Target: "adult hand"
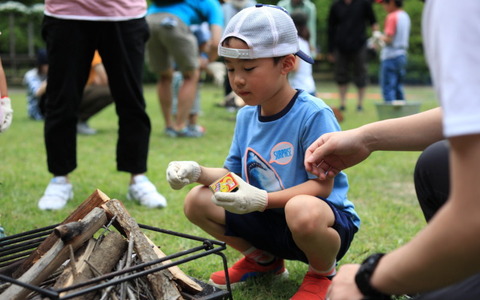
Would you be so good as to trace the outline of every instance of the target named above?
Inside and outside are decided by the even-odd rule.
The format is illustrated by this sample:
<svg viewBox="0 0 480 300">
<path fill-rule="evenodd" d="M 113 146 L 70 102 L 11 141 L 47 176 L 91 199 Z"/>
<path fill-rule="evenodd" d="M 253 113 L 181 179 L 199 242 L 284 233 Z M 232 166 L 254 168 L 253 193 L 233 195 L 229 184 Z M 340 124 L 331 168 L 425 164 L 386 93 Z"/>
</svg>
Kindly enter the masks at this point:
<svg viewBox="0 0 480 300">
<path fill-rule="evenodd" d="M 357 128 L 353 130 L 343 131 L 328 133 L 323 135 L 310 145 L 306 150 L 304 162 L 306 170 L 311 173 L 317 175 L 320 179 L 333 178 L 342 170 L 357 164 L 367 158 L 371 152 L 363 140 L 363 137 Z"/>
<path fill-rule="evenodd" d="M 13 118 L 13 111 L 11 107 L 11 102 L 10 98 L 6 97 L 4 97 L 0 99 L 0 132 L 3 132 L 7 130 L 10 126 L 12 122 Z"/>
<path fill-rule="evenodd" d="M 197 162 L 193 161 L 171 161 L 168 166 L 166 173 L 167 179 L 170 185 L 173 189 L 178 190 L 191 183 L 196 182 L 199 178 L 201 174 L 201 170 L 200 166 Z"/>
<path fill-rule="evenodd" d="M 211 200 L 217 205 L 223 207 L 224 209 L 237 214 L 244 214 L 256 211 L 264 211 L 268 203 L 268 193 L 264 190 L 259 189 L 247 183 L 237 175 L 232 173 L 232 175 L 239 185 L 237 190 L 233 192 L 215 192 Z"/>
<path fill-rule="evenodd" d="M 361 265 L 357 265 L 348 264 L 342 266 L 334 277 L 330 286 L 327 293 L 326 299 L 333 300 L 342 300 L 346 299 L 353 300 L 359 300 L 364 299 L 364 297 L 357 287 L 355 280 L 355 276 L 360 266 Z"/>
</svg>

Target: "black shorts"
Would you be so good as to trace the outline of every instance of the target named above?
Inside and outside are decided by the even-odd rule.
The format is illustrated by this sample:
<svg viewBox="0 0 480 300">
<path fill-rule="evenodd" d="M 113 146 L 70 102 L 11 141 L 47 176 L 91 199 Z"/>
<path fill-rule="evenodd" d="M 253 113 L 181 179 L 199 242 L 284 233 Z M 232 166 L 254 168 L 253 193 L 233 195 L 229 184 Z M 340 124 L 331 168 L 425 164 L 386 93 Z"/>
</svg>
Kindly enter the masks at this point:
<svg viewBox="0 0 480 300">
<path fill-rule="evenodd" d="M 256 248 L 264 250 L 278 257 L 290 260 L 296 260 L 308 263 L 307 257 L 303 252 L 295 243 L 290 230 L 287 225 L 283 209 L 270 209 L 263 212 L 254 212 L 246 214 L 236 214 L 226 211 L 226 235 L 231 236 L 240 237 L 252 243 Z M 339 252 L 336 257 L 338 262 L 343 257 L 348 249 L 355 234 L 358 230 L 351 219 L 350 214 L 339 210 L 329 202 L 324 200 L 330 206 L 334 213 L 335 217 L 335 221 L 332 227 L 338 232 L 341 240 L 341 244 Z"/>
</svg>

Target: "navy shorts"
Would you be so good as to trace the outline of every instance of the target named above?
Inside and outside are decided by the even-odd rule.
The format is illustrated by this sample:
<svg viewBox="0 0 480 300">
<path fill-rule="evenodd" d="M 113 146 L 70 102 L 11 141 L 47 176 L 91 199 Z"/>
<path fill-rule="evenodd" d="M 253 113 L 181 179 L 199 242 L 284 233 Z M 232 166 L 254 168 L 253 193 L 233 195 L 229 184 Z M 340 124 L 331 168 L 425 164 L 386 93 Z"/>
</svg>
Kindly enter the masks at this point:
<svg viewBox="0 0 480 300">
<path fill-rule="evenodd" d="M 283 209 L 269 209 L 263 212 L 254 212 L 246 214 L 236 214 L 226 211 L 226 235 L 231 236 L 240 237 L 250 242 L 257 248 L 268 252 L 278 257 L 290 260 L 296 260 L 308 263 L 307 258 L 303 252 L 295 243 L 290 230 L 287 225 Z M 337 262 L 343 257 L 349 248 L 355 234 L 358 230 L 351 219 L 351 214 L 339 210 L 329 202 L 325 201 L 330 206 L 334 213 L 335 217 L 335 221 L 333 227 L 338 233 L 341 240 L 341 245 L 337 257 Z"/>
</svg>

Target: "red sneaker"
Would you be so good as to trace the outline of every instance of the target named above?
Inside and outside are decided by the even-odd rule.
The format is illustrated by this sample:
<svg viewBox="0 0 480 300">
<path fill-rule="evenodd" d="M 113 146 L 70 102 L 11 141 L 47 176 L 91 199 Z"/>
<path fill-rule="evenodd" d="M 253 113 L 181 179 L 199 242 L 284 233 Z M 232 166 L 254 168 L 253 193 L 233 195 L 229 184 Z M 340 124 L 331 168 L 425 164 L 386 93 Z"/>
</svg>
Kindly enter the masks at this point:
<svg viewBox="0 0 480 300">
<path fill-rule="evenodd" d="M 243 282 L 247 280 L 248 278 L 257 277 L 268 274 L 272 274 L 280 276 L 283 278 L 288 276 L 288 272 L 284 265 L 284 259 L 277 259 L 269 265 L 261 265 L 254 261 L 248 258 L 244 257 L 235 263 L 232 267 L 228 268 L 228 272 L 230 281 L 231 288 L 235 285 Z M 222 271 L 218 271 L 212 274 L 210 278 L 209 283 L 219 288 L 226 289 L 226 280 L 225 273 L 222 269 Z"/>
<path fill-rule="evenodd" d="M 326 296 L 328 288 L 331 284 L 331 280 L 324 276 L 319 275 L 312 272 L 307 272 L 300 287 L 293 297 L 289 300 L 324 300 Z"/>
</svg>

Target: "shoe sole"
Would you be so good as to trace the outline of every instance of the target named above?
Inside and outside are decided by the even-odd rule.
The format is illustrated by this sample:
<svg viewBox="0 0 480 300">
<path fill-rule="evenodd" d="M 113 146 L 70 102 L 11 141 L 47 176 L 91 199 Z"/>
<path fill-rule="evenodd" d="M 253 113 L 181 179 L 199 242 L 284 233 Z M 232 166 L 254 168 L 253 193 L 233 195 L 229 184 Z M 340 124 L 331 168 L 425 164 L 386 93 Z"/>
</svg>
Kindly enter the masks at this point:
<svg viewBox="0 0 480 300">
<path fill-rule="evenodd" d="M 236 288 L 243 285 L 248 281 L 246 280 L 256 278 L 263 276 L 267 276 L 270 274 L 266 274 L 264 275 L 263 275 L 255 277 L 251 277 L 244 281 L 234 282 L 236 283 L 230 283 L 231 290 L 232 289 Z M 272 277 L 276 280 L 284 280 L 288 279 L 289 275 L 289 273 L 287 269 L 285 269 L 285 271 L 279 274 L 276 274 Z M 210 279 L 209 280 L 209 284 L 220 289 L 226 290 L 227 289 L 227 285 L 225 284 L 226 285 L 217 284 Z"/>
</svg>

